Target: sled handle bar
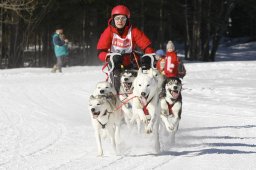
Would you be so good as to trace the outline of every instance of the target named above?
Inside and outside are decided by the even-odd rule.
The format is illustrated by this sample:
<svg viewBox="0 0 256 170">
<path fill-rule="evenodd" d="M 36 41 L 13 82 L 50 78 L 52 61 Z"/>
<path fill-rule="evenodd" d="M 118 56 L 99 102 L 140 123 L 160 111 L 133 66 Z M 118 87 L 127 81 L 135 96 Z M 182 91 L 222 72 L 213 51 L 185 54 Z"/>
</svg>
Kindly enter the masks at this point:
<svg viewBox="0 0 256 170">
<path fill-rule="evenodd" d="M 106 57 L 109 57 L 109 61 L 111 64 L 111 68 L 107 71 L 104 73 L 109 74 L 114 70 L 115 66 L 114 62 L 113 61 L 113 56 L 117 55 L 120 56 L 122 55 L 119 53 L 107 53 Z M 150 57 L 151 61 L 151 67 L 152 69 L 156 69 L 154 66 L 154 62 L 155 58 L 154 60 L 155 53 L 151 53 L 149 54 L 145 54 L 140 58 L 147 57 L 145 56 Z"/>
<path fill-rule="evenodd" d="M 145 54 L 140 58 L 146 57 L 146 56 L 150 57 L 151 61 L 151 68 L 153 69 L 157 69 L 154 67 L 154 63 L 155 57 L 153 56 L 157 55 L 155 53 L 151 53 L 149 54 Z"/>
<path fill-rule="evenodd" d="M 113 56 L 117 55 L 121 57 L 121 54 L 119 53 L 107 53 L 106 57 L 109 57 L 109 61 L 111 64 L 111 68 L 106 72 L 105 73 L 109 74 L 113 71 L 115 66 L 113 60 Z"/>
</svg>

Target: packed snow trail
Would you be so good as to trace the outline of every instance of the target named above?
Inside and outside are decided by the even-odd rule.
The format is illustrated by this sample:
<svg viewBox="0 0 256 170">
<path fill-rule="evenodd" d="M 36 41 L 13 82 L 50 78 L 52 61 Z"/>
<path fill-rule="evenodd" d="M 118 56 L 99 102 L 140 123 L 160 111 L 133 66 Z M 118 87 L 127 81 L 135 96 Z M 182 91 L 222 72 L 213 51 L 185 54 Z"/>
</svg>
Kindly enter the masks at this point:
<svg viewBox="0 0 256 170">
<path fill-rule="evenodd" d="M 94 135 L 94 131 L 90 119 L 88 109 L 88 100 L 97 82 L 105 80 L 105 76 L 101 71 L 101 67 L 74 67 L 64 68 L 62 74 L 52 74 L 48 68 L 31 68 L 0 70 L 0 169 L 89 169 L 93 170 L 100 169 L 120 169 L 125 170 L 136 169 L 140 170 L 145 169 L 204 169 L 243 169 L 253 170 L 256 166 L 256 109 L 255 105 L 256 101 L 256 61 L 232 61 L 228 62 L 200 63 L 186 63 L 188 73 L 183 82 L 183 112 L 175 146 L 170 146 L 168 136 L 162 132 L 160 138 L 163 150 L 160 154 L 153 154 L 153 144 L 150 136 L 137 134 L 135 129 L 129 130 L 123 125 L 121 131 L 122 145 L 122 155 L 114 156 L 109 139 L 103 140 L 104 157 L 96 157 L 97 151 Z"/>
</svg>

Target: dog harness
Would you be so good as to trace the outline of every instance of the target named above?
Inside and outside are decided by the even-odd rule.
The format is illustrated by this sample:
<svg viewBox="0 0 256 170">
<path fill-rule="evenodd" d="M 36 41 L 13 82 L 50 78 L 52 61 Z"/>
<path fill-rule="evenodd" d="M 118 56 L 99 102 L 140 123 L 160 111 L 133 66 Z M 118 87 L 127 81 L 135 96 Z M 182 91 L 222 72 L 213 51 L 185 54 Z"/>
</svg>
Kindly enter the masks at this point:
<svg viewBox="0 0 256 170">
<path fill-rule="evenodd" d="M 102 126 L 102 129 L 106 129 L 105 128 L 108 122 L 104 124 L 102 124 L 97 118 L 98 123 Z M 106 110 L 103 115 L 105 115 L 107 113 L 111 113 L 113 112 L 109 112 Z M 110 114 L 108 115 L 108 119 L 109 121 Z"/>
<path fill-rule="evenodd" d="M 143 106 L 143 111 L 145 115 L 149 115 L 149 112 L 147 108 L 148 104 L 152 101 L 153 97 L 146 103 L 141 100 L 140 101 Z"/>
<path fill-rule="evenodd" d="M 169 104 L 166 100 L 167 107 L 168 105 L 169 115 L 172 115 L 173 114 L 172 109 L 172 108 L 174 104 L 175 103 L 171 104 Z"/>
</svg>

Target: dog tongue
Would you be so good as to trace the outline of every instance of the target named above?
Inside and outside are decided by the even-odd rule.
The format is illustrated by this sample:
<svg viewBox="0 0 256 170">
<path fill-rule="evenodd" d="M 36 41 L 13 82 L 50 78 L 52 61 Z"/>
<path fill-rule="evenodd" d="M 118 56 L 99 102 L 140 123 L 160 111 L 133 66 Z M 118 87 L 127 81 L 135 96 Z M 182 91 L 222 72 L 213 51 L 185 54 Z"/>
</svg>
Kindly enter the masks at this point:
<svg viewBox="0 0 256 170">
<path fill-rule="evenodd" d="M 174 91 L 172 91 L 172 95 L 174 99 L 177 99 L 179 95 L 180 94 Z"/>
<path fill-rule="evenodd" d="M 143 104 L 144 105 L 148 104 L 147 103 L 147 99 L 145 97 L 141 97 L 141 101 Z"/>
</svg>

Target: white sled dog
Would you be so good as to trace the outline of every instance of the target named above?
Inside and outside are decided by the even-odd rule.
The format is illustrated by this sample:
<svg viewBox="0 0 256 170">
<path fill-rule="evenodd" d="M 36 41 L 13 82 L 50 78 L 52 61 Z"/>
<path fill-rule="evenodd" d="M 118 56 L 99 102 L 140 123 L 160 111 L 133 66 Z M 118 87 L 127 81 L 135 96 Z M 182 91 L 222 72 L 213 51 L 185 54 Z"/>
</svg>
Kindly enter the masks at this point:
<svg viewBox="0 0 256 170">
<path fill-rule="evenodd" d="M 114 87 L 111 83 L 106 81 L 101 81 L 103 82 L 98 82 L 95 89 L 93 93 L 93 96 L 99 96 L 97 95 L 110 96 L 117 95 L 117 93 Z"/>
<path fill-rule="evenodd" d="M 182 85 L 180 79 L 176 78 L 173 78 L 169 79 L 165 86 L 166 95 L 165 97 L 160 99 L 161 110 L 161 114 L 160 116 L 163 123 L 166 128 L 166 130 L 172 134 L 172 144 L 176 143 L 175 142 L 175 135 L 178 129 L 180 118 L 181 120 L 182 106 L 182 100 L 181 93 Z"/>
<path fill-rule="evenodd" d="M 162 87 L 165 79 L 163 74 L 162 74 L 156 69 L 152 69 L 153 74 L 156 79 L 157 79 L 158 83 L 158 87 L 159 93 L 162 91 Z"/>
<path fill-rule="evenodd" d="M 119 98 L 122 104 L 122 109 L 124 113 L 125 122 L 129 125 L 132 118 L 132 99 L 131 101 L 133 89 L 132 83 L 133 84 L 135 77 L 136 79 L 137 71 L 132 71 L 127 70 L 121 74 L 120 80 L 121 84 L 120 82 Z"/>
<path fill-rule="evenodd" d="M 98 151 L 98 156 L 102 156 L 103 154 L 102 142 L 101 141 L 102 137 L 106 134 L 110 136 L 113 147 L 114 150 L 117 155 L 118 151 L 118 145 L 120 142 L 120 126 L 122 118 L 122 114 L 119 110 L 115 110 L 115 101 L 111 100 L 111 98 L 106 98 L 108 97 L 98 95 L 96 97 L 92 95 L 89 100 L 89 110 L 91 118 L 92 124 L 95 130 L 95 134 Z"/>
<path fill-rule="evenodd" d="M 94 88 L 93 95 L 95 97 L 99 96 L 103 96 L 107 97 L 107 101 L 108 99 L 109 101 L 114 107 L 115 108 L 120 112 L 121 115 L 122 113 L 121 109 L 117 108 L 121 105 L 121 103 L 118 96 L 116 91 L 112 83 L 111 83 L 107 81 L 101 81 L 103 82 L 98 82 L 95 89 Z"/>
<path fill-rule="evenodd" d="M 153 135 L 155 140 L 155 151 L 158 152 L 160 151 L 159 134 L 159 128 L 160 110 L 158 90 L 158 82 L 156 78 L 154 77 L 152 69 L 149 70 L 145 73 L 143 73 L 141 69 L 138 69 L 138 74 L 135 80 L 134 79 L 133 87 L 134 85 L 133 95 L 136 96 L 133 100 L 132 111 L 133 109 L 133 115 L 136 116 L 136 120 L 138 125 L 139 132 L 141 127 L 141 122 L 145 123 L 144 124 L 146 133 L 152 133 L 153 131 Z M 148 116 L 149 118 L 149 122 L 147 117 Z M 146 116 L 146 115 L 148 111 L 148 115 Z"/>
</svg>

